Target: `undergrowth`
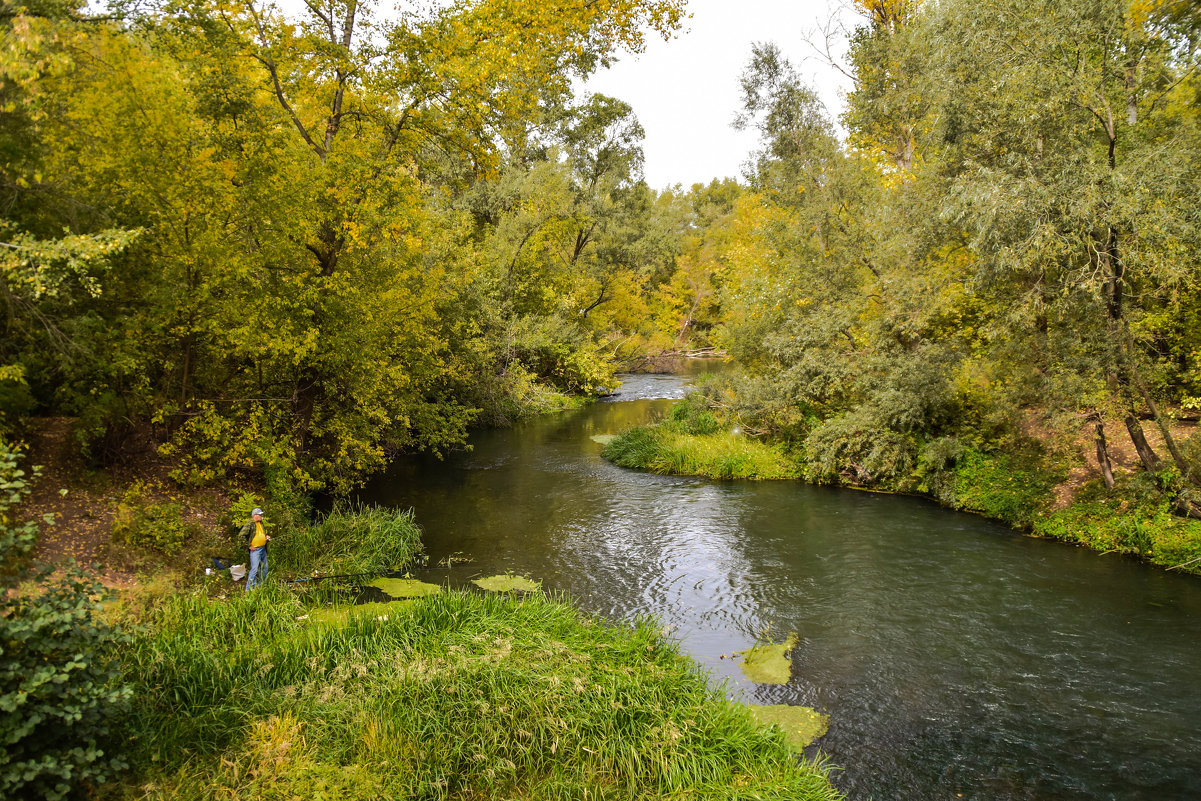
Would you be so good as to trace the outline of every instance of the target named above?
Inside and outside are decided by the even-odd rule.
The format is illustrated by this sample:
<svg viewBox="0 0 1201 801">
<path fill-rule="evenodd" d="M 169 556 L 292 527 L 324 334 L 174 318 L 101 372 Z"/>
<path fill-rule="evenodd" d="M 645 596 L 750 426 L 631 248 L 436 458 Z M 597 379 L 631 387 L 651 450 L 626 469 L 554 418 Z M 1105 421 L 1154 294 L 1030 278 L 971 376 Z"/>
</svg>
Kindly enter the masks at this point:
<svg viewBox="0 0 1201 801">
<path fill-rule="evenodd" d="M 1186 566 L 1197 573 L 1201 559 L 1201 521 L 1173 515 L 1171 497 L 1157 487 L 1150 476 L 1142 474 L 1124 478 L 1112 493 L 1099 481 L 1083 486 L 1071 506 L 1051 513 L 1034 523 L 1033 531 L 1038 535 L 1083 544 L 1100 551 L 1136 554 L 1156 564 L 1171 567 Z"/>
<path fill-rule="evenodd" d="M 277 536 L 273 533 L 270 555 L 272 570 L 279 570 L 290 575 L 327 575 L 369 573 L 400 569 L 411 563 L 421 550 L 420 532 L 411 511 L 364 505 L 339 504 L 325 516 L 315 522 L 293 527 Z"/>
</svg>

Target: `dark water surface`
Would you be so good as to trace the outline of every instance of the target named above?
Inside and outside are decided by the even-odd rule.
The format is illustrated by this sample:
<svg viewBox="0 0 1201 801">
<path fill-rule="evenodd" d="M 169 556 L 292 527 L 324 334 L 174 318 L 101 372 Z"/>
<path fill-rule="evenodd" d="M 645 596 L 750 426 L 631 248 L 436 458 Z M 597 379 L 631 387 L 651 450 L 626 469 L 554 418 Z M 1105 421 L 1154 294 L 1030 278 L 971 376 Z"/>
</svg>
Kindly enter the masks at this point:
<svg viewBox="0 0 1201 801">
<path fill-rule="evenodd" d="M 370 501 L 415 510 L 433 564 L 456 553 L 475 561 L 430 577 L 454 583 L 507 571 L 543 580 L 544 589 L 572 594 L 581 607 L 624 621 L 649 612 L 667 624 L 689 654 L 746 702 L 804 704 L 831 714 L 830 731 L 818 744 L 840 770 L 834 781 L 851 799 L 1201 799 L 1201 581 L 1123 559 L 1018 536 L 1004 527 L 916 499 L 806 486 L 791 482 L 723 482 L 656 476 L 615 467 L 601 459 L 594 435 L 613 434 L 662 414 L 684 390 L 680 377 L 630 376 L 618 396 L 585 409 L 473 437 L 474 451 L 447 458 L 402 460 L 363 494 Z M 760 687 L 744 679 L 731 655 L 766 636 L 778 641 L 791 631 L 800 636 L 788 685 Z"/>
</svg>

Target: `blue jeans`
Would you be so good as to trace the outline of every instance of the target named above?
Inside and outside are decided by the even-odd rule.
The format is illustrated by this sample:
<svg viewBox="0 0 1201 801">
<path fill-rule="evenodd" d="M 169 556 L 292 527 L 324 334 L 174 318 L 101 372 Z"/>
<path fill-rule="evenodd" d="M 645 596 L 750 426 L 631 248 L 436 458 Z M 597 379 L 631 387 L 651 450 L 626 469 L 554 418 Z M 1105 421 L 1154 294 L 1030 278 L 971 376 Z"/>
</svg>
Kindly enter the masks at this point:
<svg viewBox="0 0 1201 801">
<path fill-rule="evenodd" d="M 266 580 L 268 570 L 267 549 L 266 545 L 260 547 L 251 549 L 249 553 L 250 557 L 250 568 L 247 580 L 246 592 L 261 584 Z M 261 576 L 259 573 L 261 566 Z"/>
</svg>

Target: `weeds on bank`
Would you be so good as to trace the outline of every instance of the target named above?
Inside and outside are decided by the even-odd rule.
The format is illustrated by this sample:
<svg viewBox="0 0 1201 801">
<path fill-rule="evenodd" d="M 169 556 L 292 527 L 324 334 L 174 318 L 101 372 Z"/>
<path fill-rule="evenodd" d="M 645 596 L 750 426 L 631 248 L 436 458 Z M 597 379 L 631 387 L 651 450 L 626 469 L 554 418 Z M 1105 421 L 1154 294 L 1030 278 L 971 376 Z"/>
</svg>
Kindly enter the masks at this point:
<svg viewBox="0 0 1201 801">
<path fill-rule="evenodd" d="M 450 592 L 401 605 L 348 612 L 344 624 L 315 622 L 300 599 L 275 588 L 218 603 L 196 595 L 169 600 L 131 656 L 130 670 L 139 685 L 131 745 L 136 770 L 125 786 L 153 798 L 338 796 L 345 799 L 464 797 L 546 799 L 666 797 L 836 799 L 822 767 L 796 761 L 780 731 L 758 726 L 747 710 L 708 687 L 704 676 L 645 620 L 632 628 L 615 627 L 581 614 L 568 603 L 534 594 L 523 599 Z"/>
<path fill-rule="evenodd" d="M 1034 524 L 1034 532 L 1042 536 L 1084 544 L 1099 551 L 1137 554 L 1156 564 L 1171 567 L 1180 566 L 1189 572 L 1201 572 L 1201 545 L 1201 521 L 1173 515 L 1171 498 L 1157 487 L 1152 476 L 1137 475 L 1123 479 L 1114 492 L 1107 491 L 1099 481 L 1082 487 L 1075 502 L 1068 508 L 1048 514 Z"/>
<path fill-rule="evenodd" d="M 273 539 L 271 546 L 271 567 L 293 575 L 322 574 L 328 575 L 368 573 L 399 569 L 410 563 L 421 551 L 420 532 L 411 510 L 398 510 L 373 506 L 344 504 L 335 507 L 327 516 L 313 523 L 294 527 Z"/>
</svg>

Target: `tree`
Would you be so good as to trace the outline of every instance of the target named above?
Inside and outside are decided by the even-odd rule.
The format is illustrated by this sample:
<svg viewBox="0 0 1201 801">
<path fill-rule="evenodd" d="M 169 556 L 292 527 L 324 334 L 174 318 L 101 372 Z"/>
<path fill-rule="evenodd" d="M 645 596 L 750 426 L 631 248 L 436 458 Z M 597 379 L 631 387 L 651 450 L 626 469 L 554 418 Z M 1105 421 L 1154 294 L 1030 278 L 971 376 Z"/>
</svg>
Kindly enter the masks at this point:
<svg viewBox="0 0 1201 801">
<path fill-rule="evenodd" d="M 1116 0 L 1086 5 L 1051 0 L 1021 10 L 1007 3 L 948 5 L 944 10 L 946 97 L 943 116 L 953 216 L 969 233 L 980 259 L 976 278 L 1005 321 L 1006 335 L 1028 344 L 1047 387 L 1097 420 L 1097 451 L 1103 467 L 1108 460 L 1101 420 L 1107 410 L 1121 416 L 1147 470 L 1159 470 L 1159 458 L 1146 443 L 1137 409 L 1149 408 L 1181 473 L 1189 473 L 1152 392 L 1153 361 L 1161 347 L 1150 322 L 1197 280 L 1195 260 L 1180 256 L 1197 250 L 1201 230 L 1184 210 L 1198 193 L 1195 142 L 1196 114 L 1185 111 L 1201 57 L 1196 38 L 1196 17 L 1176 3 L 1127 4 Z"/>
</svg>

